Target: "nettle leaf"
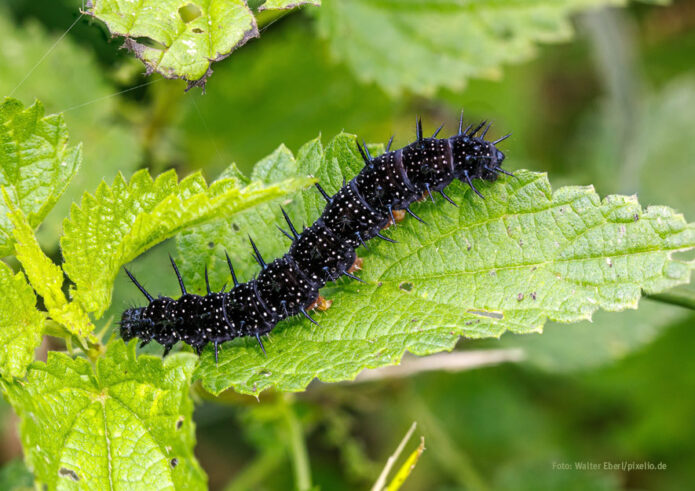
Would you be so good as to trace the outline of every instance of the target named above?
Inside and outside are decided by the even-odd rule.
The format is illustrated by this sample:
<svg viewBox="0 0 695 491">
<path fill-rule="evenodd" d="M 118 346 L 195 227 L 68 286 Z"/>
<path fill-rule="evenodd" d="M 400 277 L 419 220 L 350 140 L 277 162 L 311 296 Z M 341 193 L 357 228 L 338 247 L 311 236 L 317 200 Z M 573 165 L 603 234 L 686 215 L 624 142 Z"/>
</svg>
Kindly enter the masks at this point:
<svg viewBox="0 0 695 491">
<path fill-rule="evenodd" d="M 51 209 L 64 191 L 79 167 L 81 160 L 81 145 L 69 146 L 67 129 L 62 115 L 54 115 L 44 116 L 44 109 L 39 100 L 26 109 L 19 100 L 6 98 L 0 104 L 0 186 L 4 187 L 13 204 L 25 213 L 31 228 L 36 228 Z M 12 254 L 13 242 L 7 204 L 3 200 L 0 204 L 0 256 Z"/>
<path fill-rule="evenodd" d="M 24 377 L 27 366 L 34 360 L 34 352 L 41 342 L 45 315 L 36 309 L 36 298 L 32 289 L 21 272 L 14 275 L 11 268 L 4 263 L 0 261 L 0 289 L 3 293 L 0 297 L 0 344 L 3 348 L 0 352 L 0 375 L 9 381 L 14 377 Z"/>
<path fill-rule="evenodd" d="M 94 368 L 88 360 L 50 351 L 46 363 L 36 362 L 31 365 L 25 381 L 3 384 L 9 401 L 21 419 L 20 434 L 28 465 L 34 471 L 37 482 L 50 488 L 109 489 L 205 489 L 206 479 L 193 454 L 195 436 L 192 418 L 193 403 L 189 395 L 190 382 L 195 364 L 195 355 L 178 353 L 165 359 L 144 355 L 136 359 L 134 342 L 127 346 L 121 340 L 110 343 L 105 355 L 97 360 Z"/>
<path fill-rule="evenodd" d="M 79 207 L 74 205 L 69 219 L 64 222 L 64 234 L 61 240 L 65 271 L 76 285 L 71 294 L 85 310 L 100 316 L 109 305 L 113 283 L 119 268 L 146 250 L 188 228 L 222 216 L 231 215 L 266 201 L 299 189 L 311 182 L 307 179 L 292 179 L 265 187 L 256 182 L 242 188 L 237 179 L 231 178 L 216 181 L 209 188 L 199 172 L 179 181 L 174 171 L 165 172 L 153 180 L 147 171 L 143 170 L 134 174 L 129 183 L 119 174 L 111 187 L 102 182 L 94 195 L 85 194 Z"/>
<path fill-rule="evenodd" d="M 15 247 L 16 256 L 22 265 L 33 288 L 42 297 L 49 316 L 55 321 L 63 326 L 70 332 L 82 338 L 89 336 L 91 341 L 97 341 L 91 333 L 94 327 L 85 311 L 76 303 L 67 301 L 62 289 L 64 279 L 63 270 L 52 262 L 42 250 L 33 232 L 21 210 L 13 208 L 8 216 L 14 228 L 12 232 L 16 242 Z"/>
<path fill-rule="evenodd" d="M 560 2 L 549 0 L 524 0 L 512 2 L 427 1 L 417 0 L 327 0 L 317 12 L 320 34 L 329 39 L 334 55 L 348 64 L 358 78 L 366 82 L 374 81 L 394 97 L 405 89 L 431 97 L 440 87 L 460 91 L 469 78 L 498 79 L 501 75 L 501 64 L 525 62 L 535 54 L 537 43 L 567 41 L 573 33 L 569 17 L 579 10 L 606 5 L 625 5 L 628 0 L 571 0 Z"/>
<path fill-rule="evenodd" d="M 104 22 L 113 36 L 121 36 L 125 38 L 124 46 L 146 65 L 148 72 L 157 72 L 168 78 L 184 78 L 190 86 L 203 86 L 212 72 L 211 64 L 225 58 L 248 41 L 259 36 L 256 20 L 245 0 L 223 0 L 212 2 L 204 0 L 145 0 L 137 2 L 125 2 L 121 0 L 93 0 L 86 12 Z M 307 3 L 318 4 L 313 1 L 271 1 L 264 9 L 285 9 Z"/>
<path fill-rule="evenodd" d="M 497 183 L 476 183 L 487 199 L 481 200 L 466 186 L 454 182 L 447 192 L 461 205 L 456 209 L 442 200 L 417 204 L 415 210 L 430 226 L 408 219 L 387 232 L 398 244 L 370 241 L 370 251 L 358 250 L 365 261 L 361 275 L 367 285 L 344 279 L 321 292 L 335 302 L 327 312 L 314 314 L 320 328 L 299 317 L 279 324 L 271 334 L 265 358 L 253 339 L 239 339 L 223 344 L 217 366 L 210 346 L 205 350 L 196 374 L 206 389 L 216 394 L 231 387 L 242 393 L 255 394 L 270 387 L 288 391 L 302 391 L 314 377 L 329 382 L 352 379 L 363 369 L 398 363 L 406 350 L 421 356 L 453 348 L 460 336 L 472 338 L 497 337 L 506 331 L 524 333 L 540 331 L 547 320 L 571 322 L 587 319 L 599 308 L 614 311 L 637 307 L 642 290 L 652 294 L 689 281 L 692 263 L 672 257 L 674 252 L 695 248 L 695 227 L 670 208 L 655 206 L 643 210 L 634 197 L 610 196 L 601 200 L 591 187 L 564 187 L 553 192 L 545 175 L 521 170 L 516 178 L 501 178 Z M 307 143 L 298 154 L 295 164 L 299 173 L 313 173 L 330 194 L 338 190 L 344 177 L 351 178 L 363 166 L 351 135 L 339 135 L 324 150 L 318 140 Z M 311 224 L 323 208 L 322 199 L 314 189 L 296 196 L 288 207 L 295 222 Z M 271 223 L 259 230 L 251 230 L 263 255 L 269 259 L 286 251 L 289 245 Z M 186 236 L 178 243 L 182 254 L 207 258 L 217 253 L 202 246 L 205 237 Z M 237 257 L 240 267 L 253 271 L 247 245 Z M 277 150 L 275 159 L 292 163 L 283 149 Z M 229 231 L 230 238 L 248 231 Z M 247 223 L 261 223 L 249 215 Z M 221 235 L 215 242 L 229 240 Z"/>
<path fill-rule="evenodd" d="M 629 123 L 636 133 L 632 138 L 632 148 L 627 162 L 621 163 L 626 158 L 616 132 L 611 130 L 621 124 L 619 115 L 607 101 L 599 114 L 586 117 L 585 131 L 578 131 L 582 136 L 573 148 L 578 148 L 574 162 L 585 168 L 595 169 L 592 173 L 604 189 L 618 185 L 623 189 L 637 190 L 642 204 L 664 202 L 691 216 L 695 211 L 691 182 L 695 182 L 695 166 L 690 165 L 695 154 L 695 76 L 686 75 L 677 78 L 654 93 L 644 97 L 637 114 L 630 117 Z M 525 363 L 553 373 L 592 369 L 626 356 L 652 341 L 672 325 L 684 321 L 690 313 L 685 309 L 674 309 L 671 305 L 647 301 L 640 304 L 639 311 L 627 311 L 617 314 L 598 311 L 591 321 L 568 325 L 547 324 L 542 335 L 525 336 L 503 335 L 497 347 L 522 348 L 525 352 Z"/>
</svg>

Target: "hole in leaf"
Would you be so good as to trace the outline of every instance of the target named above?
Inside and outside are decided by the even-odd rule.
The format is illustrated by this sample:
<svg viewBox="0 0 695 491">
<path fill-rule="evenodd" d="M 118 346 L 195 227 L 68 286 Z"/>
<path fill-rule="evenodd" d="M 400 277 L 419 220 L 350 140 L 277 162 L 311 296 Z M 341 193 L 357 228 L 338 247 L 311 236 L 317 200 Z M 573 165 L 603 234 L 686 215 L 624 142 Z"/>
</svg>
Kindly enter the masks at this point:
<svg viewBox="0 0 695 491">
<path fill-rule="evenodd" d="M 467 312 L 471 314 L 494 319 L 500 319 L 500 320 L 504 318 L 504 314 L 500 312 L 488 311 L 477 310 L 473 310 L 467 310 Z"/>
<path fill-rule="evenodd" d="M 413 283 L 409 282 L 401 282 L 398 288 L 404 291 L 412 291 L 413 287 Z"/>
<path fill-rule="evenodd" d="M 61 467 L 59 470 L 59 475 L 62 477 L 67 477 L 71 479 L 77 483 L 80 479 L 77 473 L 74 471 L 70 469 L 64 468 L 66 467 Z"/>
<path fill-rule="evenodd" d="M 203 14 L 199 7 L 191 3 L 190 3 L 183 6 L 178 9 L 179 14 L 184 23 L 189 23 L 197 18 Z"/>
<path fill-rule="evenodd" d="M 188 3 L 179 9 L 179 15 L 181 16 L 181 20 L 187 24 L 193 20 L 197 19 L 199 17 L 203 14 L 198 6 L 191 3 Z"/>
<path fill-rule="evenodd" d="M 167 49 L 165 45 L 151 38 L 147 37 L 139 37 L 134 39 L 137 43 L 147 47 L 159 50 Z"/>
</svg>

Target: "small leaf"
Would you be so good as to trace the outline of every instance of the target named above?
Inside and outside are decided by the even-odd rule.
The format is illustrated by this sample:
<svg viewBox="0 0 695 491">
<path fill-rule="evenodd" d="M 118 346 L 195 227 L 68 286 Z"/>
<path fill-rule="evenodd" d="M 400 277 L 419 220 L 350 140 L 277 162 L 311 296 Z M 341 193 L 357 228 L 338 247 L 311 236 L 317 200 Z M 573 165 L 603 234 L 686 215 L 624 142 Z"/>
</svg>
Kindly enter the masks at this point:
<svg viewBox="0 0 695 491">
<path fill-rule="evenodd" d="M 44 109 L 41 103 L 37 101 L 27 109 L 16 99 L 5 98 L 0 105 L 0 186 L 4 187 L 14 205 L 24 212 L 31 228 L 36 228 L 55 204 L 77 171 L 81 161 L 81 145 L 68 146 L 68 132 L 62 115 L 54 115 L 44 116 Z M 11 255 L 13 242 L 10 223 L 7 217 L 8 208 L 4 200 L 0 205 L 0 256 Z"/>
<path fill-rule="evenodd" d="M 62 290 L 64 276 L 62 269 L 51 261 L 42 250 L 33 232 L 21 210 L 15 209 L 12 204 L 12 210 L 8 215 L 14 228 L 12 232 L 16 242 L 15 249 L 16 256 L 22 265 L 33 288 L 43 299 L 50 317 L 55 321 L 66 327 L 68 331 L 82 338 L 91 334 L 94 327 L 86 313 L 78 305 L 73 302 L 68 303 Z M 91 341 L 97 341 L 94 337 L 90 336 Z M 6 193 L 5 195 L 6 203 L 9 203 Z"/>
<path fill-rule="evenodd" d="M 21 272 L 14 275 L 9 266 L 0 261 L 0 291 L 4 293 L 0 297 L 0 344 L 3 348 L 0 352 L 0 375 L 9 381 L 14 377 L 24 377 L 27 366 L 34 360 L 34 352 L 41 342 L 45 315 L 36 309 L 36 298 L 32 289 Z"/>
<path fill-rule="evenodd" d="M 416 449 L 410 454 L 387 487 L 386 491 L 396 491 L 401 488 L 404 482 L 405 482 L 412 472 L 425 449 L 425 442 L 424 437 L 421 437 L 420 443 Z"/>
<path fill-rule="evenodd" d="M 241 188 L 238 179 L 231 178 L 216 181 L 209 188 L 199 173 L 178 181 L 175 171 L 166 172 L 153 181 L 148 172 L 143 170 L 136 173 L 128 183 L 120 174 L 111 187 L 102 182 L 94 195 L 85 194 L 79 207 L 74 205 L 69 219 L 65 221 L 61 246 L 65 260 L 64 269 L 76 285 L 72 295 L 86 311 L 101 315 L 110 303 L 113 282 L 120 267 L 155 245 L 185 229 L 225 215 L 230 215 L 298 189 L 310 182 L 306 179 L 296 179 L 264 187 L 256 183 Z"/>
<path fill-rule="evenodd" d="M 211 63 L 226 58 L 233 51 L 259 35 L 255 18 L 244 0 L 223 0 L 212 2 L 201 0 L 176 1 L 168 0 L 148 0 L 137 2 L 123 2 L 119 0 L 94 0 L 88 13 L 104 22 L 113 36 L 125 36 L 124 46 L 146 65 L 148 72 L 156 71 L 168 78 L 182 78 L 189 82 L 189 86 L 204 85 L 206 79 L 212 72 Z"/>
<path fill-rule="evenodd" d="M 431 97 L 440 87 L 460 91 L 469 78 L 495 79 L 501 77 L 501 64 L 525 62 L 535 55 L 537 43 L 566 41 L 573 35 L 569 16 L 577 11 L 602 5 L 625 5 L 627 0 L 572 0 L 560 2 L 548 0 L 525 0 L 514 2 L 425 2 L 421 0 L 392 1 L 354 0 L 327 0 L 317 12 L 320 34 L 327 38 L 336 57 L 346 62 L 360 79 L 366 82 L 375 81 L 387 92 L 394 96 L 406 90 Z"/>
<path fill-rule="evenodd" d="M 205 489 L 206 479 L 193 454 L 195 439 L 192 417 L 193 404 L 189 396 L 190 381 L 196 358 L 192 354 L 178 353 L 165 359 L 145 355 L 135 359 L 135 342 L 127 346 L 119 340 L 110 344 L 104 357 L 98 359 L 94 368 L 86 359 L 73 359 L 61 353 L 50 351 L 46 363 L 36 362 L 29 369 L 26 381 L 3 384 L 9 401 L 21 419 L 20 433 L 28 465 L 34 471 L 38 488 L 42 483 L 51 489 L 74 487 L 82 489 Z"/>
<path fill-rule="evenodd" d="M 361 277 L 369 283 L 365 285 L 344 279 L 322 291 L 335 303 L 326 313 L 314 313 L 320 328 L 298 317 L 281 323 L 273 330 L 265 358 L 253 340 L 243 338 L 223 344 L 217 366 L 210 347 L 205 350 L 197 374 L 206 389 L 216 394 L 231 387 L 242 393 L 256 394 L 269 387 L 290 391 L 302 391 L 314 377 L 328 382 L 352 379 L 363 369 L 398 363 L 406 349 L 419 356 L 453 348 L 460 335 L 472 338 L 497 337 L 507 330 L 518 333 L 539 332 L 548 319 L 567 323 L 587 319 L 599 308 L 612 311 L 636 308 L 642 291 L 655 293 L 689 281 L 692 264 L 671 256 L 675 252 L 695 248 L 695 227 L 668 207 L 641 208 L 634 197 L 610 196 L 601 201 L 591 187 L 564 187 L 553 192 L 545 175 L 521 170 L 516 179 L 504 178 L 495 183 L 476 183 L 487 199 L 482 200 L 457 181 L 447 191 L 460 205 L 457 209 L 444 202 L 415 204 L 417 214 L 430 224 L 429 228 L 410 219 L 385 232 L 399 244 L 370 241 L 370 252 L 358 251 L 365 261 Z M 350 178 L 363 166 L 351 135 L 339 135 L 323 150 L 318 139 L 304 146 L 297 159 L 297 172 L 314 174 L 329 194 L 340 188 L 343 177 Z M 318 192 L 310 190 L 292 200 L 293 221 L 312 224 L 324 205 Z M 287 250 L 287 241 L 278 243 L 279 232 L 270 233 L 273 222 L 254 234 L 261 252 Z M 238 255 L 239 267 L 254 272 L 249 253 Z M 215 251 L 199 251 L 200 255 L 214 255 Z"/>
</svg>

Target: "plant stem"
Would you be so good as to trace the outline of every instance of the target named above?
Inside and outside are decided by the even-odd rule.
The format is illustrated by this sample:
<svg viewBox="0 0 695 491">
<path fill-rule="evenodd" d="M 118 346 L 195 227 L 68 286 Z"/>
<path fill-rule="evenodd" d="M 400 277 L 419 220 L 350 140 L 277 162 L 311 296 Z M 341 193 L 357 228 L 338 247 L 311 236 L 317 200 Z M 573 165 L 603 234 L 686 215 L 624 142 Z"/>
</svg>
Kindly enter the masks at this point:
<svg viewBox="0 0 695 491">
<path fill-rule="evenodd" d="M 286 395 L 284 407 L 289 439 L 289 447 L 295 480 L 295 488 L 300 491 L 306 491 L 312 488 L 310 466 L 302 426 L 296 414 L 294 406 L 294 398 L 290 395 Z"/>
<path fill-rule="evenodd" d="M 691 310 L 695 310 L 695 292 L 691 292 L 687 290 L 673 290 L 665 293 L 655 294 L 645 294 L 644 296 L 649 299 L 655 301 L 687 308 Z"/>
</svg>

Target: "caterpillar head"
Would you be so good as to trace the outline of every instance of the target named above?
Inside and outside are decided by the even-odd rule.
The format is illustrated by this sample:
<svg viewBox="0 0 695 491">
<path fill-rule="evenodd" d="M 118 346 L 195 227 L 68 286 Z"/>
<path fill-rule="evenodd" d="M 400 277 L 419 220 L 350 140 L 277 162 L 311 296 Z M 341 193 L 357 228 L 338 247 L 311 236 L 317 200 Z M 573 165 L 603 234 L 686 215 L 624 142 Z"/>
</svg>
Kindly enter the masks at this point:
<svg viewBox="0 0 695 491">
<path fill-rule="evenodd" d="M 475 137 L 470 134 L 463 134 L 452 137 L 452 143 L 454 162 L 454 169 L 455 177 L 465 183 L 470 183 L 469 181 L 475 179 L 483 179 L 489 181 L 495 181 L 500 173 L 502 164 L 505 158 L 505 154 L 496 147 L 496 142 L 487 141 L 482 137 Z"/>
</svg>

